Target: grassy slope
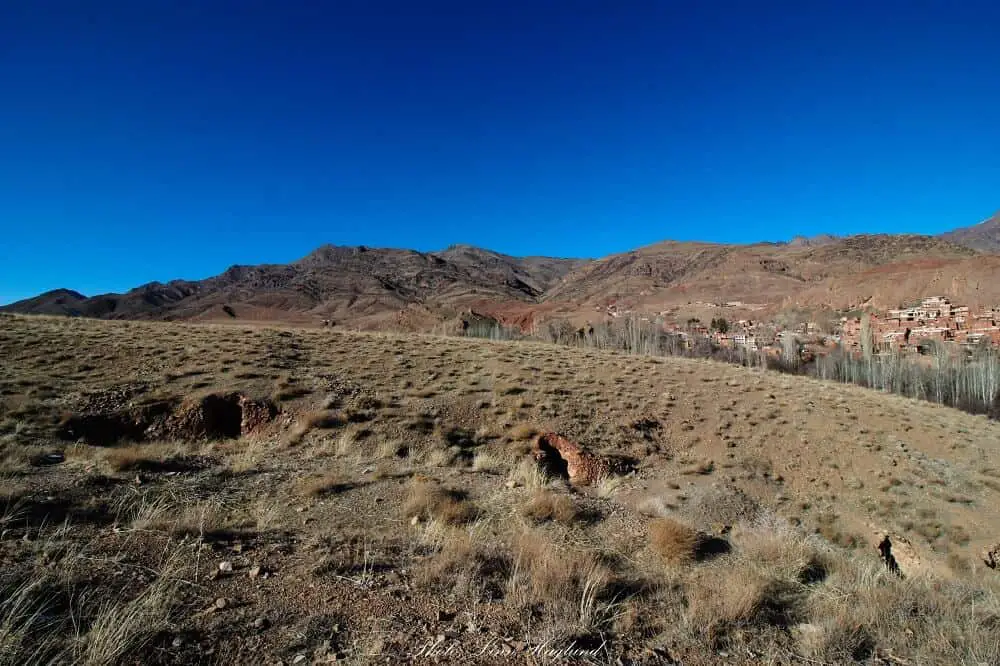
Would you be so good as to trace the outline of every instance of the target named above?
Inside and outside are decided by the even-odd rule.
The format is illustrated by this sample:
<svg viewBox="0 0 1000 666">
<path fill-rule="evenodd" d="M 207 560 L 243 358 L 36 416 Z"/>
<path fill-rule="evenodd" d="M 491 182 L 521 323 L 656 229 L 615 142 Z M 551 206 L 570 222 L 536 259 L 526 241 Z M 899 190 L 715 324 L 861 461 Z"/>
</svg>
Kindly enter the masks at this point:
<svg viewBox="0 0 1000 666">
<path fill-rule="evenodd" d="M 505 639 L 517 651 L 540 643 L 606 646 L 599 663 L 617 656 L 655 661 L 655 648 L 691 663 L 714 663 L 724 651 L 732 661 L 795 663 L 803 657 L 834 664 L 874 655 L 916 663 L 997 662 L 995 573 L 979 564 L 978 553 L 995 540 L 1000 519 L 1000 470 L 991 464 L 1000 428 L 984 418 L 864 390 L 684 359 L 650 359 L 532 344 L 302 330 L 7 317 L 0 319 L 0 490 L 6 498 L 0 551 L 5 589 L 23 591 L 0 608 L 0 644 L 20 645 L 19 664 L 49 621 L 50 649 L 84 662 L 184 663 L 201 658 L 236 664 L 252 658 L 406 655 L 442 637 L 452 663 L 511 661 L 495 654 Z M 67 414 L 215 391 L 274 397 L 284 410 L 270 429 L 249 438 L 209 442 L 169 441 L 103 448 L 54 440 L 54 425 Z M 598 452 L 631 460 L 635 473 L 581 490 L 540 475 L 527 452 L 527 440 L 536 428 L 556 430 Z M 909 539 L 915 558 L 902 581 L 881 568 L 872 538 L 880 530 Z M 67 456 L 63 464 L 38 467 L 39 455 L 59 450 Z M 233 574 L 212 576 L 221 561 L 233 564 Z M 129 648 L 121 658 L 109 646 Z"/>
</svg>

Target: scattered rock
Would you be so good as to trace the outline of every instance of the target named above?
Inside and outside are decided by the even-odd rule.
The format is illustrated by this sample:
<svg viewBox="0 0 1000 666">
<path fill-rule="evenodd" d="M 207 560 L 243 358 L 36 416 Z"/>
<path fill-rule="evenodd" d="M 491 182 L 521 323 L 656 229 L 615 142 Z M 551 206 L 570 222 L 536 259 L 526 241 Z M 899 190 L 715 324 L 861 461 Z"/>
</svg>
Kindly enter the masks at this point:
<svg viewBox="0 0 1000 666">
<path fill-rule="evenodd" d="M 253 625 L 255 629 L 262 630 L 267 630 L 270 626 L 270 622 L 266 616 L 261 616 L 254 620 Z"/>
<path fill-rule="evenodd" d="M 306 656 L 303 654 L 298 654 L 293 658 L 292 663 L 293 664 L 298 664 L 303 662 L 306 660 Z"/>
<path fill-rule="evenodd" d="M 506 481 L 505 485 L 508 489 L 512 489 L 518 487 L 518 484 L 519 485 L 517 481 L 513 479 Z"/>
<path fill-rule="evenodd" d="M 225 598 L 221 597 L 216 599 L 213 606 L 214 610 L 225 610 L 229 605 L 229 601 Z"/>
<path fill-rule="evenodd" d="M 221 561 L 218 566 L 219 572 L 223 574 L 231 574 L 233 571 L 233 566 L 232 562 L 228 561 Z"/>
<path fill-rule="evenodd" d="M 249 570 L 248 574 L 251 579 L 255 579 L 261 576 L 264 572 L 262 566 L 256 565 Z"/>
<path fill-rule="evenodd" d="M 420 521 L 420 517 L 419 515 L 415 515 L 411 518 L 410 523 L 412 525 L 418 525 Z"/>
</svg>

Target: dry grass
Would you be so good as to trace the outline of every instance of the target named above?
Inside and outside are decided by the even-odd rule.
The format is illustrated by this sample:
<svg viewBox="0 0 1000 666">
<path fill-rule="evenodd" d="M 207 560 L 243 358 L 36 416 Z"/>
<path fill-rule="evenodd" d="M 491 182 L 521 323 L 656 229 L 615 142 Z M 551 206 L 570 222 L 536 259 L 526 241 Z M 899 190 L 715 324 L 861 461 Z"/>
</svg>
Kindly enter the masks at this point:
<svg viewBox="0 0 1000 666">
<path fill-rule="evenodd" d="M 0 664 L 7 666 L 46 663 L 58 657 L 61 651 L 58 643 L 46 635 L 60 630 L 60 622 L 52 616 L 52 609 L 56 602 L 55 595 L 47 587 L 48 580 L 42 579 L 27 579 L 21 583 L 7 585 L 0 600 Z"/>
<path fill-rule="evenodd" d="M 330 471 L 319 475 L 307 477 L 301 480 L 298 485 L 298 492 L 303 495 L 314 497 L 319 497 L 340 492 L 350 487 L 350 485 L 341 472 Z"/>
<path fill-rule="evenodd" d="M 108 449 L 104 455 L 104 460 L 112 470 L 119 472 L 144 471 L 154 471 L 170 461 L 183 455 L 184 447 L 176 443 L 161 443 L 159 444 L 139 444 Z"/>
<path fill-rule="evenodd" d="M 684 564 L 694 560 L 701 540 L 701 535 L 697 530 L 672 518 L 660 518 L 650 521 L 648 528 L 648 538 L 650 546 L 657 554 L 670 564 Z"/>
<path fill-rule="evenodd" d="M 448 525 L 459 525 L 471 522 L 475 519 L 478 512 L 475 506 L 470 503 L 463 492 L 443 487 L 429 481 L 415 480 L 411 485 L 403 511 L 405 516 L 410 519 L 427 520 L 434 519 Z"/>
<path fill-rule="evenodd" d="M 801 605 L 804 598 L 804 591 L 801 585 L 789 581 L 770 577 L 753 567 L 730 566 L 728 562 L 725 567 L 715 566 L 700 570 L 684 588 L 689 603 L 687 616 L 691 625 L 697 632 L 713 638 L 733 630 L 755 626 L 787 626 L 799 619 Z"/>
<path fill-rule="evenodd" d="M 522 515 L 536 522 L 555 521 L 567 525 L 571 524 L 577 519 L 578 513 L 572 498 L 564 494 L 558 494 L 549 490 L 540 489 L 535 492 L 530 500 L 522 509 Z"/>
<path fill-rule="evenodd" d="M 715 466 L 713 461 L 709 460 L 703 460 L 683 467 L 680 471 L 683 475 L 710 475 L 714 470 Z"/>
<path fill-rule="evenodd" d="M 686 663 L 714 663 L 722 659 L 760 663 L 1000 664 L 1000 578 L 975 559 L 1000 526 L 996 475 L 983 470 L 982 446 L 1000 436 L 997 423 L 870 392 L 675 358 L 651 364 L 621 355 L 521 344 L 293 329 L 14 318 L 0 327 L 0 357 L 9 373 L 0 378 L 0 663 L 29 663 L 36 647 L 69 663 L 210 660 L 228 664 L 252 654 L 267 662 L 312 655 L 318 630 L 344 653 L 373 641 L 372 624 L 353 622 L 394 601 L 381 629 L 403 636 L 441 611 L 434 627 L 467 654 L 484 634 L 555 645 L 608 638 L 607 664 L 663 646 Z M 293 405 L 250 438 L 115 447 L 53 445 L 60 411 L 115 413 L 157 395 L 178 399 L 203 391 L 267 395 L 278 376 Z M 537 422 L 609 455 L 635 456 L 635 472 L 574 493 L 546 476 L 528 453 Z M 873 517 L 911 540 L 935 575 L 891 576 L 871 548 L 842 549 L 829 542 Z M 212 572 L 223 558 L 237 566 L 234 576 L 195 579 L 183 596 L 193 611 L 171 616 L 172 595 L 144 589 L 158 580 L 159 553 L 180 536 L 186 565 Z M 223 595 L 253 605 L 210 614 L 196 611 Z M 249 631 L 258 607 L 282 623 L 278 631 Z M 406 638 L 400 646 L 383 640 L 387 660 L 420 648 Z M 663 428 L 636 430 L 637 416 L 655 414 Z M 66 462 L 51 464 L 40 456 L 65 449 Z M 969 563 L 949 573 L 938 567 L 945 559 Z M 283 448 L 287 430 L 308 447 Z M 289 397 L 307 388 L 328 401 Z M 267 580 L 248 574 L 254 564 L 267 565 Z M 415 400 L 403 384 L 434 392 Z M 894 478 L 885 499 L 871 492 Z M 38 579 L 46 583 L 19 591 L 18 582 Z M 349 622 L 339 635 L 323 622 Z M 309 604 L 288 603 L 301 597 L 307 579 Z M 75 555 L 82 543 L 104 550 Z M 645 507 L 660 520 L 648 520 L 634 507 Z M 317 558 L 330 568 L 312 577 Z M 147 627 L 161 630 L 151 646 Z"/>
<path fill-rule="evenodd" d="M 522 486 L 530 490 L 540 489 L 545 487 L 549 483 L 549 478 L 545 472 L 533 459 L 527 458 L 522 458 L 512 470 L 508 476 L 508 482 L 516 486 Z"/>
<path fill-rule="evenodd" d="M 509 456 L 504 455 L 497 451 L 485 448 L 481 448 L 474 456 L 472 466 L 474 471 L 489 473 L 499 473 L 509 468 L 511 464 Z"/>
<path fill-rule="evenodd" d="M 613 571 L 588 552 L 567 553 L 565 545 L 557 544 L 539 530 L 528 530 L 514 537 L 515 558 L 506 586 L 506 601 L 516 608 L 527 608 L 540 606 L 543 610 L 543 639 L 558 642 L 573 636 L 610 629 L 625 601 L 611 592 L 616 577 Z"/>
<path fill-rule="evenodd" d="M 181 569 L 179 562 L 169 563 L 155 580 L 136 597 L 124 603 L 118 600 L 109 601 L 103 605 L 83 639 L 83 646 L 76 658 L 77 662 L 89 666 L 105 666 L 118 663 L 126 656 L 139 650 L 166 626 L 178 600 L 179 576 Z"/>
<path fill-rule="evenodd" d="M 504 544 L 490 542 L 481 537 L 476 529 L 458 529 L 433 520 L 426 528 L 428 541 L 436 545 L 438 551 L 418 568 L 415 581 L 423 588 L 440 593 L 448 592 L 473 601 L 488 601 L 503 597 L 505 583 L 511 567 L 511 557 Z"/>
<path fill-rule="evenodd" d="M 330 410 L 318 410 L 303 414 L 289 433 L 285 441 L 290 447 L 300 444 L 308 433 L 315 429 L 332 429 L 340 427 L 347 423 L 347 417 L 338 411 Z"/>
<path fill-rule="evenodd" d="M 510 438 L 516 441 L 523 441 L 531 439 L 541 432 L 541 429 L 535 425 L 530 423 L 522 423 L 511 428 L 508 434 Z"/>
</svg>

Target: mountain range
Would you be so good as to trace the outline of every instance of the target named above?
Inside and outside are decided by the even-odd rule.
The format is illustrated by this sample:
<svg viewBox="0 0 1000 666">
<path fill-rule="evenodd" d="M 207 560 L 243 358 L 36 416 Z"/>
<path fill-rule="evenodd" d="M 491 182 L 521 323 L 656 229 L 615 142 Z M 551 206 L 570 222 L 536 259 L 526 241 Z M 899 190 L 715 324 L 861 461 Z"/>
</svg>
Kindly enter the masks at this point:
<svg viewBox="0 0 1000 666">
<path fill-rule="evenodd" d="M 289 264 L 237 265 L 212 278 L 146 284 L 121 294 L 84 295 L 69 289 L 57 289 L 0 308 L 4 312 L 125 319 L 210 321 L 281 321 L 300 324 L 333 323 L 368 329 L 431 330 L 472 311 L 523 327 L 547 319 L 594 320 L 607 315 L 609 308 L 691 314 L 723 302 L 738 310 L 778 312 L 783 309 L 843 310 L 861 306 L 890 307 L 928 295 L 945 295 L 971 306 L 1000 305 L 1000 213 L 979 224 L 938 235 L 879 235 L 798 237 L 789 242 L 740 245 L 668 241 L 597 259 L 515 257 L 466 245 L 455 245 L 438 252 L 325 245 Z"/>
</svg>

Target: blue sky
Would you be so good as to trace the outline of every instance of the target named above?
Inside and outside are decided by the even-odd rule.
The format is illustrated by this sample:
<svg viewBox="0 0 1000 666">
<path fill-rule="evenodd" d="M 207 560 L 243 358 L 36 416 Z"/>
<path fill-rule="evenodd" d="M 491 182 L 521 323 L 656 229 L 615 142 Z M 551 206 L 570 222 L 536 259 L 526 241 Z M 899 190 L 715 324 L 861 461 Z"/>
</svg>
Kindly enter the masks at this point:
<svg viewBox="0 0 1000 666">
<path fill-rule="evenodd" d="M 287 262 L 324 243 L 439 249 L 460 241 L 514 254 L 599 256 L 668 238 L 747 242 L 821 233 L 936 232 L 977 222 L 1000 207 L 1000 55 L 996 48 L 1000 3 L 984 0 L 895 2 L 724 0 L 712 2 L 549 0 L 433 1 L 104 0 L 100 2 L 16 0 L 0 4 L 0 303 L 65 286 L 90 295 L 159 280 L 207 277 L 235 263 Z"/>
</svg>

